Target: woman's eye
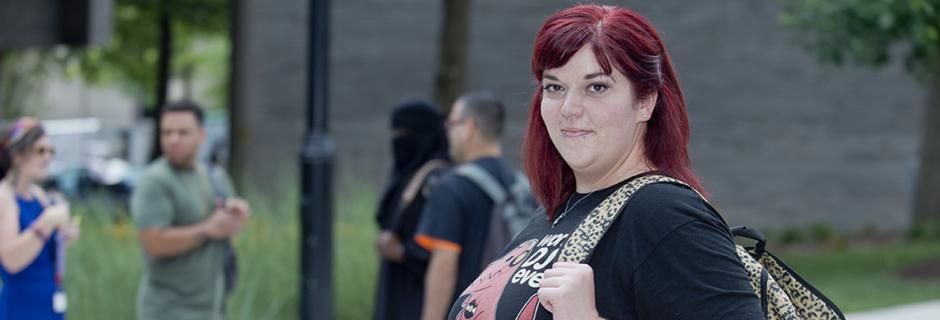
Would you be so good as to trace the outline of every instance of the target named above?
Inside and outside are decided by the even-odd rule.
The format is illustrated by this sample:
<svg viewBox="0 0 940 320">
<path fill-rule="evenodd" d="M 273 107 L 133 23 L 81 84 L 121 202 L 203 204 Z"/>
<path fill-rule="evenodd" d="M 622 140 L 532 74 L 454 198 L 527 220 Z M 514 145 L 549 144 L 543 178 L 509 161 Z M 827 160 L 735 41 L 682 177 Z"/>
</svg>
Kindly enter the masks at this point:
<svg viewBox="0 0 940 320">
<path fill-rule="evenodd" d="M 552 93 L 557 92 L 562 90 L 561 86 L 556 84 L 547 84 L 543 86 L 543 91 L 547 92 L 548 93 Z"/>
<path fill-rule="evenodd" d="M 604 84 L 592 84 L 588 86 L 588 91 L 594 93 L 600 93 L 606 91 L 608 88 L 608 86 Z"/>
</svg>

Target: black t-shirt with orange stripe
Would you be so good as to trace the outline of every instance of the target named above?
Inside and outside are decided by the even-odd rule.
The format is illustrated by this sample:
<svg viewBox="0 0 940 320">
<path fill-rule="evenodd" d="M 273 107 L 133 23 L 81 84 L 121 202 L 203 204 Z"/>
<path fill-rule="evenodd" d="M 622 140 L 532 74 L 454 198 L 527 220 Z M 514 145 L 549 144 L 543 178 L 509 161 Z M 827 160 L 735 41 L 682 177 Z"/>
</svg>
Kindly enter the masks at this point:
<svg viewBox="0 0 940 320">
<path fill-rule="evenodd" d="M 633 195 L 609 230 L 596 247 L 588 263 L 593 268 L 596 306 L 600 316 L 606 319 L 763 319 L 759 301 L 750 286 L 745 269 L 736 255 L 732 238 L 725 223 L 715 211 L 691 189 L 669 183 L 658 183 L 642 188 Z M 592 210 L 629 179 L 613 186 L 588 194 L 574 194 L 567 205 L 571 210 L 555 224 L 544 216 L 535 218 L 507 247 L 499 259 L 490 264 L 457 298 L 447 319 L 509 319 L 514 320 L 551 319 L 552 315 L 540 305 L 537 293 L 543 274 L 556 260 L 569 236 Z"/>
<path fill-rule="evenodd" d="M 475 183 L 450 171 L 441 176 L 432 189 L 425 205 L 420 224 L 415 239 L 418 244 L 431 252 L 436 248 L 448 248 L 460 252 L 455 296 L 474 280 L 481 271 L 481 266 L 485 265 L 481 258 L 493 208 L 493 201 Z M 512 184 L 515 179 L 513 168 L 503 159 L 495 157 L 486 157 L 471 161 L 484 169 L 506 186 Z"/>
</svg>

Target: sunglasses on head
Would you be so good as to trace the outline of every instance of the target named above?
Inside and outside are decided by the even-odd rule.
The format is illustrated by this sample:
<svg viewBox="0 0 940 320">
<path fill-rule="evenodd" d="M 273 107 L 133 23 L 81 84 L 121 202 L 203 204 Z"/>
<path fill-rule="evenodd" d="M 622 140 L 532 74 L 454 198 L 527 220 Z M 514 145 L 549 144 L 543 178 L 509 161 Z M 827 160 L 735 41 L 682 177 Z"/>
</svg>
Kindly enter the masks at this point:
<svg viewBox="0 0 940 320">
<path fill-rule="evenodd" d="M 3 143 L 3 147 L 9 147 L 15 144 L 24 137 L 27 132 L 33 128 L 39 125 L 40 123 L 37 119 L 30 117 L 23 117 L 15 121 L 10 131 L 8 136 L 4 137 Z"/>
</svg>

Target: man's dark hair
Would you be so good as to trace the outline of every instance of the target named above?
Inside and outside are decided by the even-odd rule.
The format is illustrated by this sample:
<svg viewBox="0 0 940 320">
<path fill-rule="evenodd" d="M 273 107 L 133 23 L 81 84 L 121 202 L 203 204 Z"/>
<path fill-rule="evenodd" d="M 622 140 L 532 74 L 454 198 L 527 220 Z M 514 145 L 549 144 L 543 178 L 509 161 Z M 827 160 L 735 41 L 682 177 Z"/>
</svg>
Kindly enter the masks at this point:
<svg viewBox="0 0 940 320">
<path fill-rule="evenodd" d="M 489 141 L 496 142 L 500 140 L 502 135 L 505 117 L 505 109 L 503 103 L 493 94 L 489 92 L 472 92 L 462 95 L 458 100 L 463 103 L 463 115 L 473 120 L 479 130 L 482 137 Z"/>
<path fill-rule="evenodd" d="M 165 104 L 161 112 L 161 119 L 164 114 L 172 113 L 176 113 L 181 112 L 192 113 L 195 117 L 200 127 L 204 125 L 204 112 L 201 106 L 194 102 L 190 101 L 176 101 Z"/>
</svg>

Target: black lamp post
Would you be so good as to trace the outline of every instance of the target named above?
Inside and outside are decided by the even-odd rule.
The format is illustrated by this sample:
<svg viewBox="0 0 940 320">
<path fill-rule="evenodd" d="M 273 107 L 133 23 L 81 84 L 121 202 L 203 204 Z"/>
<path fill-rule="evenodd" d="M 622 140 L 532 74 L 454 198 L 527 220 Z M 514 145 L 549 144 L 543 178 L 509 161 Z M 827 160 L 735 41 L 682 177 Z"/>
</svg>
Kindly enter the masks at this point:
<svg viewBox="0 0 940 320">
<path fill-rule="evenodd" d="M 332 224 L 332 179 L 334 144 L 328 133 L 328 69 L 328 52 L 329 0 L 312 0 L 310 4 L 309 31 L 309 87 L 307 101 L 307 130 L 301 156 L 302 191 L 301 206 L 301 272 L 300 319 L 333 319 L 332 288 Z"/>
</svg>

